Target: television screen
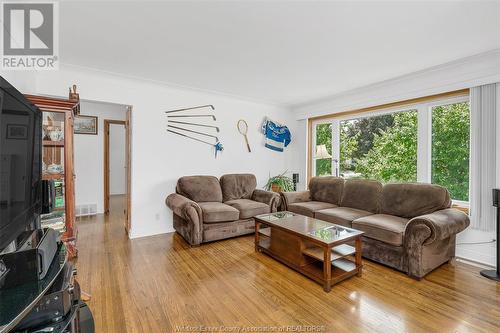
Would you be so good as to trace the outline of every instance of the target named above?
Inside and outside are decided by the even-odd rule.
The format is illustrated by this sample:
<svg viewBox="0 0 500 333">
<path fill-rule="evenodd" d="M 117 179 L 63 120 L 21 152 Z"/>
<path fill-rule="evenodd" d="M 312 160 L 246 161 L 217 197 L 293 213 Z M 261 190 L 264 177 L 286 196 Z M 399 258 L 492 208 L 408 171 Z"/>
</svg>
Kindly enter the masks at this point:
<svg viewBox="0 0 500 333">
<path fill-rule="evenodd" d="M 41 126 L 41 112 L 26 100 L 24 96 L 2 78 L 0 78 L 0 251 L 11 242 L 34 221 L 40 211 L 41 205 Z"/>
</svg>

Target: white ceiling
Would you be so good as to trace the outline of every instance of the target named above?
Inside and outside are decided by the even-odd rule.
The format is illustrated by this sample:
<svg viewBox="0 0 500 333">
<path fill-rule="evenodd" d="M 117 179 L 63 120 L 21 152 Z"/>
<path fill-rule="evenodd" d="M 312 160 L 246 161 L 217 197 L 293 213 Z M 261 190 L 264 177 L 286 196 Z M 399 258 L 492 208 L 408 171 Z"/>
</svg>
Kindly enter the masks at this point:
<svg viewBox="0 0 500 333">
<path fill-rule="evenodd" d="M 223 93 L 276 104 L 291 105 L 305 102 L 395 77 L 500 47 L 500 2 L 494 2 L 311 2 L 182 2 L 79 2 L 60 3 L 60 46 L 61 62 L 94 68 L 175 85 Z"/>
</svg>

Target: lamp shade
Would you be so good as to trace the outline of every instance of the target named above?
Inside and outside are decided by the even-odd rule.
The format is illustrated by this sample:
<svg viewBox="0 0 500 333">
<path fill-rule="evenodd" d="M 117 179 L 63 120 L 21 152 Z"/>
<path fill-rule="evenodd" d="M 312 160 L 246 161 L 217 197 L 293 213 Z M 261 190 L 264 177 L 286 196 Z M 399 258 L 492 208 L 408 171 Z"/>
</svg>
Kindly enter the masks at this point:
<svg viewBox="0 0 500 333">
<path fill-rule="evenodd" d="M 322 144 L 324 145 L 318 145 L 316 148 L 316 154 L 315 158 L 318 159 L 328 159 L 333 157 L 329 154 L 329 153 L 326 147 L 326 145 Z"/>
</svg>

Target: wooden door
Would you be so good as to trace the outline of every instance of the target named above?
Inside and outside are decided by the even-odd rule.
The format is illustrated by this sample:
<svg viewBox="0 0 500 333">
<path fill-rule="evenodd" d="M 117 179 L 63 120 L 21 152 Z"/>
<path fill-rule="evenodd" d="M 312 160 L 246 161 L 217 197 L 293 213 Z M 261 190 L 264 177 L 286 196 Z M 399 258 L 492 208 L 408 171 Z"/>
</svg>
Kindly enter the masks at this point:
<svg viewBox="0 0 500 333">
<path fill-rule="evenodd" d="M 126 129 L 126 121 L 120 120 L 113 120 L 105 119 L 104 122 L 104 213 L 107 214 L 109 213 L 110 179 L 110 142 L 109 138 L 110 132 L 110 124 L 124 125 Z M 126 207 L 123 215 L 127 216 L 126 211 Z M 120 147 L 120 149 L 126 149 L 126 147 Z"/>
</svg>

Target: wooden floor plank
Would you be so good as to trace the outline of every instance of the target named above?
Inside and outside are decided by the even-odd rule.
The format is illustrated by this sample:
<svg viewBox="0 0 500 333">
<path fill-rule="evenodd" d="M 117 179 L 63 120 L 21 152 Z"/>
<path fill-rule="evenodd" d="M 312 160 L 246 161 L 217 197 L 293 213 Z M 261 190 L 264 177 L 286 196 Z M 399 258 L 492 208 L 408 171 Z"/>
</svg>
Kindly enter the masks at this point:
<svg viewBox="0 0 500 333">
<path fill-rule="evenodd" d="M 83 289 L 93 295 L 89 304 L 95 318 L 97 332 L 183 332 L 182 327 L 272 327 L 276 328 L 299 325 L 317 325 L 326 332 L 500 332 L 500 284 L 480 277 L 478 268 L 461 263 L 446 264 L 420 281 L 416 281 L 399 272 L 365 259 L 363 277 L 353 277 L 333 287 L 331 293 L 325 293 L 321 286 L 263 254 L 254 251 L 253 236 L 248 236 L 207 244 L 193 248 L 189 247 L 179 235 L 173 233 L 131 240 L 126 237 L 124 228 L 122 198 L 112 196 L 110 216 L 81 217 L 78 221 L 79 235 L 78 279 Z"/>
</svg>

